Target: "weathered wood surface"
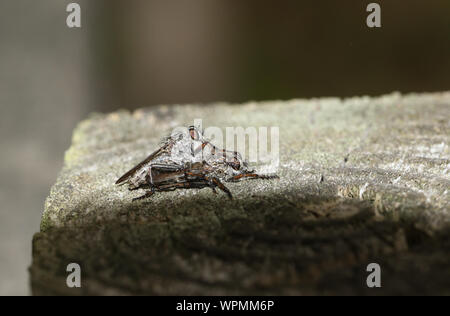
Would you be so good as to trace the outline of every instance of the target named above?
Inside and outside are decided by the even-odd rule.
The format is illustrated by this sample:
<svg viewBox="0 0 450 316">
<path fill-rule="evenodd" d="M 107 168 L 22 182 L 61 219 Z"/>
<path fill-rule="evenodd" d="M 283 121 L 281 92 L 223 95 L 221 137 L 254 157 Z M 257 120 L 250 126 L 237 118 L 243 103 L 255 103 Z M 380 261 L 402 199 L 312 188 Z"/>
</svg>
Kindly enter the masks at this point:
<svg viewBox="0 0 450 316">
<path fill-rule="evenodd" d="M 105 115 L 95 115 L 80 124 L 74 132 L 72 146 L 66 154 L 64 167 L 46 202 L 40 231 L 33 240 L 33 263 L 30 269 L 33 294 L 210 294 L 214 295 L 261 294 L 450 294 L 450 154 L 449 149 L 450 121 L 450 93 L 445 93 L 400 95 L 394 94 L 376 98 L 365 97 L 342 100 L 334 98 L 255 103 L 238 105 L 216 104 L 206 107 L 193 105 L 156 107 L 130 113 L 122 111 Z M 280 126 L 280 180 L 257 180 L 228 184 L 236 199 L 229 201 L 223 193 L 215 195 L 208 189 L 159 193 L 150 199 L 132 203 L 131 199 L 139 194 L 114 185 L 114 180 L 156 148 L 160 139 L 175 126 L 192 125 L 194 118 L 203 118 L 203 126 Z M 72 262 L 80 263 L 82 270 L 82 289 L 66 288 L 66 265 Z M 369 289 L 366 285 L 366 266 L 373 261 L 382 266 L 382 289 Z"/>
</svg>

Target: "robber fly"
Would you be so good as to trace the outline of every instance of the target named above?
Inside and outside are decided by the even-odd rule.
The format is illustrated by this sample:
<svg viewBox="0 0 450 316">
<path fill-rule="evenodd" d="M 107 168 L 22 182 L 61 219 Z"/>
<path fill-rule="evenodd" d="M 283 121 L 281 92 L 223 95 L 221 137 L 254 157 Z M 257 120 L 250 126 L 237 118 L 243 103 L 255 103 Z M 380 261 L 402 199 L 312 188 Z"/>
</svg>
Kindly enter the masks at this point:
<svg viewBox="0 0 450 316">
<path fill-rule="evenodd" d="M 133 199 L 133 201 L 151 197 L 155 192 L 172 191 L 178 189 L 199 189 L 209 187 L 216 194 L 216 187 L 224 192 L 232 199 L 231 191 L 221 182 L 235 182 L 244 179 L 257 178 L 264 179 L 279 178 L 275 175 L 261 175 L 250 169 L 239 153 L 235 151 L 228 151 L 217 147 L 203 137 L 202 133 L 195 126 L 190 126 L 186 132 L 175 133 L 164 139 L 160 148 L 159 148 L 117 180 L 115 184 L 128 184 L 128 190 L 146 189 L 146 194 Z"/>
</svg>

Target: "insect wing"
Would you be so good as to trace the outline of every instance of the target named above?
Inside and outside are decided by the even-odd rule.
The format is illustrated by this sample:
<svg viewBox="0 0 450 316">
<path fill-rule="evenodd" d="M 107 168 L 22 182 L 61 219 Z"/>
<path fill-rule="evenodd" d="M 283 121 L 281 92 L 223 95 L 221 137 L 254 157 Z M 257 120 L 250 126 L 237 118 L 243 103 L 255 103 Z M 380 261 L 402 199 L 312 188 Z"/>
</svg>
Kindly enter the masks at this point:
<svg viewBox="0 0 450 316">
<path fill-rule="evenodd" d="M 168 143 L 151 154 L 144 160 L 127 172 L 116 181 L 116 184 L 120 184 L 124 182 L 134 175 L 140 169 L 146 165 L 161 153 L 168 145 Z"/>
</svg>

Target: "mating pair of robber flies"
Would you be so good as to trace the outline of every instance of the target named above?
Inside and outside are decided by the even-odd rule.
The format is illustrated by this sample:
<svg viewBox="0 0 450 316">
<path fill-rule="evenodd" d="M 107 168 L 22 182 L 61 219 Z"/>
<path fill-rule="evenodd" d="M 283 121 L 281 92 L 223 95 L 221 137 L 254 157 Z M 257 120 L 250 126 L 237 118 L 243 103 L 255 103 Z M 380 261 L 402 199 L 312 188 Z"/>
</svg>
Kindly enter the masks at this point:
<svg viewBox="0 0 450 316">
<path fill-rule="evenodd" d="M 223 191 L 232 199 L 231 191 L 221 182 L 235 182 L 244 179 L 264 179 L 279 178 L 275 175 L 260 175 L 251 170 L 238 152 L 220 149 L 204 138 L 201 132 L 195 126 L 191 126 L 184 132 L 174 133 L 165 139 L 160 147 L 141 162 L 117 180 L 115 184 L 128 184 L 129 190 L 145 189 L 147 193 L 132 200 L 134 201 L 150 197 L 156 192 L 172 191 L 178 189 L 198 189 L 209 187 L 216 194 L 216 187 Z"/>
</svg>

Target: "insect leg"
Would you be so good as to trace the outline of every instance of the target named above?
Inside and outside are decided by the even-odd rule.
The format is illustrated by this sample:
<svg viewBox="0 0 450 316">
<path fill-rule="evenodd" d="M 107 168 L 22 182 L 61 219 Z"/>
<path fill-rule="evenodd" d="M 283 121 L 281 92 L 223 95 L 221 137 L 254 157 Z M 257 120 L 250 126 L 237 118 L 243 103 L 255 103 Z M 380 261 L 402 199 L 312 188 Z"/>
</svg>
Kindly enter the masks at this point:
<svg viewBox="0 0 450 316">
<path fill-rule="evenodd" d="M 200 180 L 207 182 L 208 185 L 212 190 L 214 194 L 217 194 L 215 187 L 216 186 L 211 179 L 207 178 L 203 172 L 198 172 L 186 171 L 185 174 L 186 178 L 190 178 L 189 182 L 192 187 L 195 186 L 195 180 L 192 179 L 197 178 Z"/>
<path fill-rule="evenodd" d="M 163 186 L 158 187 L 157 189 L 162 192 L 165 191 L 173 191 L 177 189 L 178 188 L 182 188 L 186 187 L 185 183 L 174 183 L 172 184 L 167 184 Z"/>
<path fill-rule="evenodd" d="M 143 195 L 136 198 L 134 198 L 133 197 L 132 202 L 143 199 L 147 198 L 153 195 L 155 191 L 153 187 Z"/>
<path fill-rule="evenodd" d="M 233 198 L 231 192 L 219 179 L 214 177 L 210 179 L 206 177 L 204 178 L 209 181 L 209 180 L 216 186 L 227 194 L 230 200 L 234 199 Z"/>
<path fill-rule="evenodd" d="M 240 174 L 232 177 L 226 180 L 228 182 L 234 182 L 238 181 L 243 178 L 260 179 L 275 179 L 280 178 L 276 175 L 262 175 L 253 173 L 250 173 L 246 174 Z"/>
</svg>

